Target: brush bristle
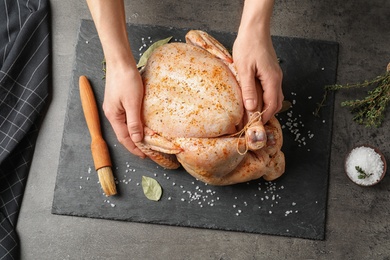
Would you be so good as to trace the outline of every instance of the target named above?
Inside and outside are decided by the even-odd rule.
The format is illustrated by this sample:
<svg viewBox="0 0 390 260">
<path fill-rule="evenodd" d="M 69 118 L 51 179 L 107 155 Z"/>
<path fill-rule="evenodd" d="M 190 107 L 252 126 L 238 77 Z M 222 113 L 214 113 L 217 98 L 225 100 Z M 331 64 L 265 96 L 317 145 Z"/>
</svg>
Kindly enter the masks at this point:
<svg viewBox="0 0 390 260">
<path fill-rule="evenodd" d="M 117 193 L 116 186 L 112 171 L 110 167 L 104 167 L 97 170 L 99 181 L 104 192 L 107 196 L 110 196 L 118 194 Z"/>
</svg>

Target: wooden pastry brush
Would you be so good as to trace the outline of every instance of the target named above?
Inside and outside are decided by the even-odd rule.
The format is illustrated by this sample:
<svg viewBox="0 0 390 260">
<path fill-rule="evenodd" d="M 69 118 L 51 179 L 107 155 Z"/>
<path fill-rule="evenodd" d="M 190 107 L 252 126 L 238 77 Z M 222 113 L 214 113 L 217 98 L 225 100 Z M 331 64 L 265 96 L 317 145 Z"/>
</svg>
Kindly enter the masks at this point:
<svg viewBox="0 0 390 260">
<path fill-rule="evenodd" d="M 112 165 L 109 153 L 108 147 L 102 136 L 100 122 L 96 102 L 93 91 L 89 82 L 86 76 L 80 76 L 79 80 L 80 96 L 83 109 L 85 117 L 92 140 L 91 145 L 92 156 L 94 161 L 95 168 L 98 174 L 100 184 L 104 192 L 108 196 L 115 195 L 117 192 L 112 170 Z"/>
</svg>

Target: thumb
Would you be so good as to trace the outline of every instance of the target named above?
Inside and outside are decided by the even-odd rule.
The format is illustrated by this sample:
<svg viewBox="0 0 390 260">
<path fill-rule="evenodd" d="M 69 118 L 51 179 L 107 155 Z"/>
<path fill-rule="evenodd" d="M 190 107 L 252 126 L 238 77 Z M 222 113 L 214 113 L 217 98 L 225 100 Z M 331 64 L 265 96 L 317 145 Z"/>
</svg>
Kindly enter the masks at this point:
<svg viewBox="0 0 390 260">
<path fill-rule="evenodd" d="M 253 73 L 248 73 L 242 72 L 238 69 L 238 74 L 240 77 L 240 83 L 244 105 L 246 110 L 251 111 L 253 111 L 257 109 L 258 103 L 258 96 L 256 88 L 255 79 L 255 75 L 254 77 Z"/>
<path fill-rule="evenodd" d="M 130 137 L 134 143 L 137 143 L 142 141 L 143 137 L 143 130 L 141 122 L 133 121 L 129 121 L 128 124 L 127 124 Z"/>
<path fill-rule="evenodd" d="M 130 109 L 126 111 L 127 113 L 127 126 L 129 133 L 131 139 L 134 143 L 141 142 L 143 138 L 143 126 L 140 117 L 140 109 Z"/>
</svg>

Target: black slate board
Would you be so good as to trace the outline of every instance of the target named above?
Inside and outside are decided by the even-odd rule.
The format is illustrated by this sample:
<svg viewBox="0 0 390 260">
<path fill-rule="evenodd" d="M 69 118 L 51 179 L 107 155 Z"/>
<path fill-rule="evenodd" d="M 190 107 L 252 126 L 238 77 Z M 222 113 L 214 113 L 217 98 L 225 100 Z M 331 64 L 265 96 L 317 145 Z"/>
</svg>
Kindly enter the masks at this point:
<svg viewBox="0 0 390 260">
<path fill-rule="evenodd" d="M 69 96 L 54 196 L 52 213 L 57 214 L 171 225 L 288 236 L 320 240 L 324 239 L 325 229 L 329 164 L 330 160 L 333 107 L 333 96 L 329 97 L 319 117 L 312 116 L 316 105 L 322 98 L 324 85 L 335 83 L 338 51 L 338 43 L 285 37 L 273 37 L 274 45 L 284 73 L 283 83 L 285 98 L 293 103 L 292 109 L 278 116 L 283 127 L 284 141 L 283 151 L 286 157 L 286 173 L 278 180 L 271 182 L 261 180 L 225 187 L 214 187 L 197 181 L 182 169 L 171 171 L 162 169 L 150 160 L 142 160 L 130 154 L 118 142 L 108 122 L 100 111 L 104 136 L 109 146 L 114 166 L 113 170 L 117 180 L 118 196 L 106 198 L 103 194 L 94 170 L 90 150 L 90 138 L 81 108 L 78 87 L 78 79 L 80 75 L 87 75 L 94 89 L 97 101 L 101 106 L 103 98 L 104 85 L 102 68 L 103 54 L 93 21 L 82 20 L 76 50 L 76 57 Z M 133 25 L 128 24 L 129 37 L 135 57 L 139 57 L 142 52 L 155 41 L 172 35 L 174 41 L 184 39 L 186 29 Z M 163 196 L 159 202 L 149 201 L 144 195 L 140 183 L 143 175 L 155 178 L 163 186 Z M 209 32 L 230 49 L 235 38 L 234 33 Z"/>
</svg>

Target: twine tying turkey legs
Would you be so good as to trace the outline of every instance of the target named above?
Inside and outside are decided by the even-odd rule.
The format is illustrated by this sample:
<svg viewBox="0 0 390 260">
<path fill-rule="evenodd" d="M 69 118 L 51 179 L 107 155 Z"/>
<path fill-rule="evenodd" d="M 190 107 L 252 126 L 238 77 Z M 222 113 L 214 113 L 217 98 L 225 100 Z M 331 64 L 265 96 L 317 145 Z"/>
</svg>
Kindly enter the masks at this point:
<svg viewBox="0 0 390 260">
<path fill-rule="evenodd" d="M 240 142 L 240 138 L 244 135 L 251 126 L 256 123 L 261 121 L 261 117 L 262 115 L 268 108 L 261 112 L 257 111 L 251 115 L 250 119 L 247 124 L 243 127 L 243 129 L 236 133 L 231 135 L 232 137 L 234 136 L 238 136 L 237 143 L 237 151 L 240 155 L 244 155 L 248 152 L 249 148 L 248 141 L 246 137 L 245 140 L 245 150 L 244 152 L 240 151 L 239 146 Z"/>
</svg>

